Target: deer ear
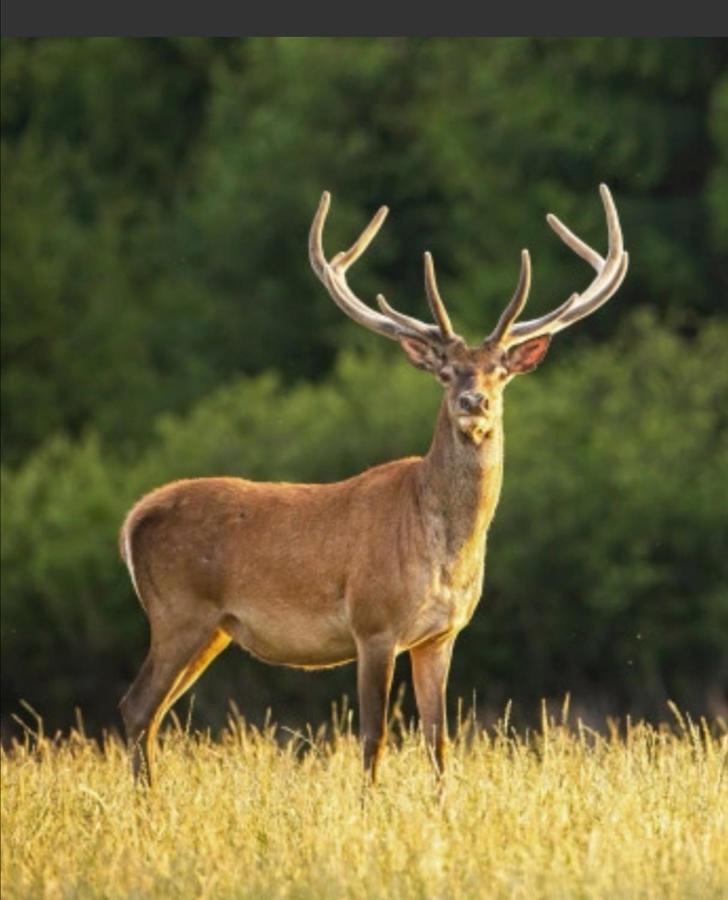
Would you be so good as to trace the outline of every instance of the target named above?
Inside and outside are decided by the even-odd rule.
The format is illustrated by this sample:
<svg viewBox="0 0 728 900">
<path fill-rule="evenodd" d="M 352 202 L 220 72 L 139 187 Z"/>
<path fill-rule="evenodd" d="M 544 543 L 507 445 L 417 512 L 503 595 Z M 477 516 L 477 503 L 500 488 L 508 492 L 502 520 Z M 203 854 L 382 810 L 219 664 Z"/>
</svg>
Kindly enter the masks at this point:
<svg viewBox="0 0 728 900">
<path fill-rule="evenodd" d="M 427 342 L 414 337 L 399 337 L 398 340 L 408 359 L 416 367 L 437 374 L 442 366 L 443 360 L 434 348 Z"/>
<path fill-rule="evenodd" d="M 506 367 L 511 374 L 522 374 L 530 371 L 537 367 L 546 355 L 551 339 L 549 335 L 543 335 L 523 342 L 514 346 L 508 350 L 506 357 Z"/>
</svg>

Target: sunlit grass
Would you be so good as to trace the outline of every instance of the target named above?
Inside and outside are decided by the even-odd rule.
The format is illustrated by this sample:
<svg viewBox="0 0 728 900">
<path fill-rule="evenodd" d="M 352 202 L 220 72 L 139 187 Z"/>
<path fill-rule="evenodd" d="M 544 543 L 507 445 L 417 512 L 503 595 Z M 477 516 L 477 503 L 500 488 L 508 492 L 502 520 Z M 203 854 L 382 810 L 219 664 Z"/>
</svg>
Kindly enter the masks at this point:
<svg viewBox="0 0 728 900">
<path fill-rule="evenodd" d="M 439 791 L 418 735 L 401 727 L 384 761 L 378 788 L 362 792 L 358 745 L 346 718 L 325 731 L 297 736 L 249 729 L 235 716 L 219 740 L 171 727 L 161 739 L 158 786 L 150 791 L 134 789 L 122 744 L 110 737 L 102 747 L 75 731 L 66 739 L 50 740 L 37 731 L 2 754 L 2 897 L 94 897 L 491 898 L 587 897 L 704 898 L 728 896 L 728 732 L 724 722 L 696 724 L 676 712 L 673 722 L 660 728 L 630 723 L 598 735 L 578 721 L 564 725 L 545 715 L 539 731 L 517 735 L 505 720 L 487 732 L 466 720 L 453 744 L 445 790 Z"/>
</svg>

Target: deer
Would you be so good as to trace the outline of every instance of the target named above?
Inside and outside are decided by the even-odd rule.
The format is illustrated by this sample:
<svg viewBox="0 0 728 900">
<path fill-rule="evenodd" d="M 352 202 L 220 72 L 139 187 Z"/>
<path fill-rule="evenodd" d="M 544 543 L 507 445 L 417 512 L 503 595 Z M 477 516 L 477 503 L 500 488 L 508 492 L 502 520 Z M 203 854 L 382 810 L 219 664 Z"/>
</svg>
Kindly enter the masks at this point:
<svg viewBox="0 0 728 900">
<path fill-rule="evenodd" d="M 327 259 L 322 238 L 331 195 L 324 191 L 310 228 L 308 245 L 311 267 L 338 307 L 361 326 L 398 343 L 409 363 L 435 377 L 444 391 L 428 453 L 383 463 L 340 482 L 314 484 L 256 482 L 235 477 L 204 477 L 173 481 L 146 494 L 129 511 L 120 530 L 120 552 L 150 626 L 150 643 L 145 662 L 120 704 L 136 777 L 153 783 L 156 735 L 164 715 L 231 642 L 268 664 L 315 670 L 355 662 L 363 769 L 367 783 L 375 783 L 387 736 L 388 705 L 396 656 L 409 652 L 415 697 L 426 748 L 439 777 L 445 770 L 448 736 L 446 692 L 455 639 L 472 618 L 483 591 L 486 540 L 501 493 L 504 451 L 503 390 L 514 377 L 534 370 L 544 359 L 553 335 L 596 311 L 617 292 L 629 267 L 616 207 L 606 184 L 599 187 L 609 236 L 606 258 L 585 243 L 551 213 L 546 220 L 562 241 L 597 272 L 588 286 L 542 317 L 518 322 L 531 288 L 530 252 L 522 250 L 517 287 L 490 334 L 472 348 L 454 331 L 438 287 L 431 253 L 424 253 L 425 291 L 433 321 L 425 322 L 395 310 L 380 293 L 376 298 L 378 311 L 361 300 L 347 283 L 347 272 L 371 244 L 389 211 L 383 205 L 350 248 Z"/>
</svg>

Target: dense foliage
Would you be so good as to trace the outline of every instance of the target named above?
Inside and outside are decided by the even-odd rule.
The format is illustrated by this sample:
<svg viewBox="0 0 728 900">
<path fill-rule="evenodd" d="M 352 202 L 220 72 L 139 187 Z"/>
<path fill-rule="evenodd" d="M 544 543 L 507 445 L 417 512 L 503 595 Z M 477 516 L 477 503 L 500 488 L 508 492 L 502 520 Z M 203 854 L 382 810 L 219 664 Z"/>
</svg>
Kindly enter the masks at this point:
<svg viewBox="0 0 728 900">
<path fill-rule="evenodd" d="M 352 278 L 365 297 L 381 290 L 403 310 L 422 314 L 421 250 L 433 249 L 453 320 L 472 339 L 489 331 L 515 280 L 520 246 L 531 246 L 535 267 L 532 313 L 546 310 L 588 279 L 584 265 L 563 249 L 542 220 L 550 208 L 600 247 L 605 239 L 596 184 L 606 180 L 617 198 L 632 259 L 630 275 L 614 304 L 557 340 L 546 365 L 508 390 L 506 487 L 491 535 L 484 604 L 460 640 L 454 671 L 454 694 L 531 698 L 575 688 L 587 696 L 653 713 L 669 694 L 692 708 L 716 702 L 727 674 L 728 572 L 726 568 L 728 456 L 725 298 L 728 286 L 728 51 L 721 41 L 620 39 L 351 39 L 151 40 L 83 39 L 2 42 L 3 693 L 7 711 L 26 696 L 58 723 L 77 702 L 106 722 L 144 651 L 145 625 L 116 552 L 116 531 L 126 508 L 140 492 L 169 478 L 211 473 L 288 480 L 333 480 L 394 456 L 427 450 L 438 390 L 387 346 L 344 319 L 308 270 L 305 234 L 322 187 L 334 192 L 329 246 L 344 246 L 378 202 L 391 205 L 392 219 Z M 241 669 L 221 662 L 199 694 L 233 693 L 321 712 L 315 704 L 352 684 L 350 673 L 306 679 L 246 662 Z"/>
</svg>

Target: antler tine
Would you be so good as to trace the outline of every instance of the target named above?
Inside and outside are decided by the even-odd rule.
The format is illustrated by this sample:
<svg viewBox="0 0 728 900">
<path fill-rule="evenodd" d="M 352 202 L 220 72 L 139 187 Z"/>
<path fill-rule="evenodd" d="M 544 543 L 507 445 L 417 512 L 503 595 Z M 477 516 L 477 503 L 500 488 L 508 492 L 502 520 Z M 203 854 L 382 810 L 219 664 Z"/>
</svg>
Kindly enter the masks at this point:
<svg viewBox="0 0 728 900">
<path fill-rule="evenodd" d="M 551 213 L 547 214 L 547 222 L 567 246 L 575 252 L 592 266 L 597 272 L 601 272 L 607 262 L 611 258 L 615 259 L 623 253 L 623 243 L 622 234 L 615 205 L 611 193 L 606 185 L 602 183 L 599 187 L 607 221 L 609 248 L 607 260 L 573 233 L 558 217 Z"/>
<path fill-rule="evenodd" d="M 627 271 L 629 259 L 624 249 L 622 232 L 615 204 L 606 184 L 600 184 L 600 193 L 607 221 L 608 237 L 608 252 L 605 258 L 579 238 L 553 214 L 546 215 L 548 223 L 565 244 L 595 269 L 597 275 L 582 294 L 576 293 L 555 310 L 537 319 L 515 324 L 514 316 L 499 339 L 506 346 L 531 336 L 555 333 L 592 313 L 612 297 L 623 281 Z"/>
<path fill-rule="evenodd" d="M 438 343 L 451 341 L 457 337 L 452 327 L 446 310 L 437 288 L 431 254 L 425 252 L 426 290 L 431 309 L 438 325 L 425 324 L 414 318 L 397 311 L 389 304 L 381 293 L 376 296 L 377 304 L 383 313 L 406 328 L 411 329 L 420 329 L 424 324 L 429 339 Z"/>
<path fill-rule="evenodd" d="M 343 274 L 365 251 L 380 229 L 389 211 L 388 207 L 383 205 L 379 209 L 359 237 L 348 250 L 338 254 L 332 265 L 335 265 L 336 270 Z"/>
<path fill-rule="evenodd" d="M 449 341 L 456 337 L 438 287 L 435 274 L 434 263 L 431 253 L 424 252 L 425 286 L 428 301 L 432 314 L 439 326 L 440 331 L 444 340 Z"/>
<path fill-rule="evenodd" d="M 330 267 L 343 274 L 362 254 L 367 248 L 380 229 L 389 211 L 385 205 L 381 207 L 353 245 L 346 251 L 339 252 L 330 263 L 326 260 L 323 248 L 322 238 L 323 230 L 330 206 L 331 194 L 324 190 L 309 233 L 309 257 L 313 268 L 319 278 L 323 278 L 323 273 L 326 268 Z"/>
<path fill-rule="evenodd" d="M 386 300 L 383 294 L 379 293 L 376 297 L 376 301 L 381 311 L 388 317 L 410 332 L 416 332 L 420 337 L 424 337 L 431 342 L 441 343 L 443 339 L 440 326 L 428 324 L 395 310 Z"/>
<path fill-rule="evenodd" d="M 527 249 L 523 249 L 521 253 L 521 263 L 518 282 L 513 295 L 507 306 L 501 315 L 495 328 L 483 343 L 499 343 L 509 331 L 513 323 L 526 305 L 531 285 L 531 268 L 530 255 Z"/>
<path fill-rule="evenodd" d="M 329 210 L 331 197 L 329 191 L 323 191 L 321 198 L 309 231 L 309 239 L 308 243 L 309 251 L 309 257 L 312 267 L 319 278 L 323 280 L 323 273 L 327 263 L 323 250 L 322 237 L 323 227 Z"/>
<path fill-rule="evenodd" d="M 384 315 L 373 310 L 359 299 L 350 288 L 346 280 L 346 271 L 365 251 L 379 230 L 388 212 L 387 206 L 381 207 L 361 234 L 348 250 L 338 253 L 329 262 L 324 254 L 322 237 L 324 224 L 330 207 L 330 194 L 326 190 L 322 196 L 309 232 L 309 256 L 312 267 L 319 278 L 325 285 L 335 303 L 355 321 L 375 332 L 395 340 L 404 336 L 421 338 L 432 343 L 442 341 L 440 329 L 393 310 L 380 295 L 378 301 Z"/>
</svg>

